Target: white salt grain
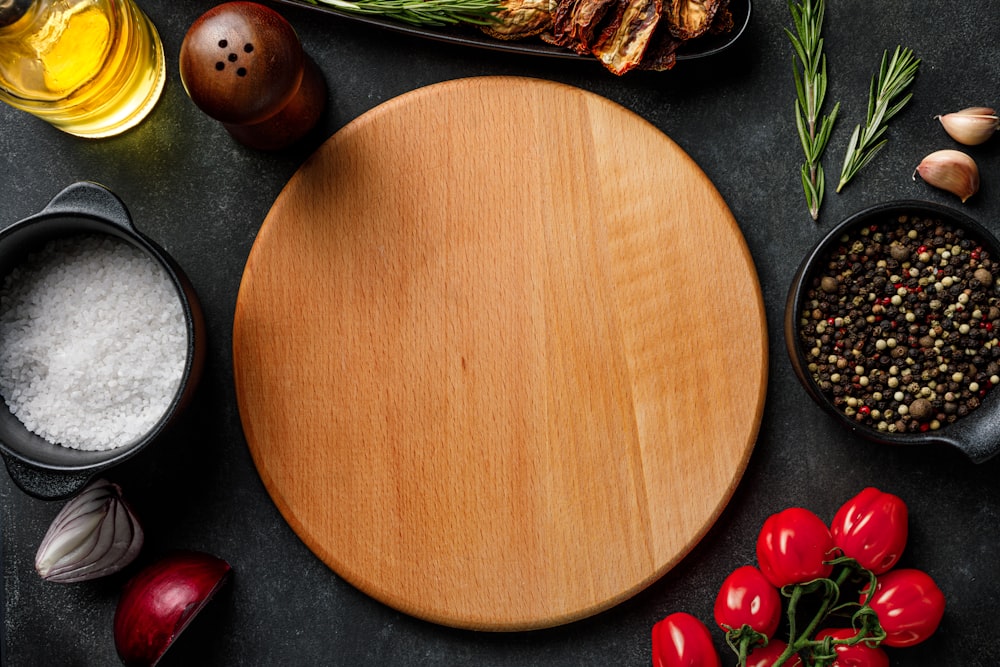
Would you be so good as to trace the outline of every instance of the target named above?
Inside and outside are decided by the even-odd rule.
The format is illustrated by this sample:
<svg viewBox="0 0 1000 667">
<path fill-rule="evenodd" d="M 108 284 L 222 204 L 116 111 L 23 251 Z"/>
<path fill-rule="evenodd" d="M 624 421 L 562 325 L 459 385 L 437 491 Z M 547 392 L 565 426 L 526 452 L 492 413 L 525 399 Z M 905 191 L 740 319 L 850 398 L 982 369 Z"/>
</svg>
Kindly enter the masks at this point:
<svg viewBox="0 0 1000 667">
<path fill-rule="evenodd" d="M 0 290 L 0 391 L 12 414 L 31 431 L 53 443 L 80 450 L 106 450 L 129 444 L 150 430 L 165 413 L 180 384 L 186 359 L 187 331 L 181 302 L 167 273 L 148 256 L 123 241 L 104 235 L 85 235 L 52 241 L 7 275 Z"/>
</svg>

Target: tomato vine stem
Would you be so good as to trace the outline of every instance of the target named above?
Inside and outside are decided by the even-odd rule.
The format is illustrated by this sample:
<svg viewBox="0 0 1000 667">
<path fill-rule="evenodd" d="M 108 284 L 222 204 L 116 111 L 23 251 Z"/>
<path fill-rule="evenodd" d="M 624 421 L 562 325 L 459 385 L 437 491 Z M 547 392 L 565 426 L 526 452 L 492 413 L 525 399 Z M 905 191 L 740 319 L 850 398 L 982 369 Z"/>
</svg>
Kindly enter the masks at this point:
<svg viewBox="0 0 1000 667">
<path fill-rule="evenodd" d="M 831 578 L 821 578 L 782 587 L 781 592 L 788 600 L 786 614 L 788 626 L 788 641 L 786 647 L 773 663 L 773 667 L 780 667 L 790 661 L 794 656 L 806 653 L 811 660 L 808 664 L 812 667 L 826 667 L 836 660 L 835 646 L 852 646 L 865 641 L 870 646 L 878 646 L 886 635 L 868 602 L 840 602 L 842 588 L 854 574 L 861 579 L 867 579 L 867 590 L 875 590 L 876 576 L 851 558 L 839 557 L 828 562 L 836 568 Z M 857 607 L 851 615 L 851 622 L 856 634 L 847 638 L 826 637 L 820 640 L 813 639 L 829 616 Z M 734 632 L 730 645 L 738 654 L 740 667 L 746 667 L 750 652 L 754 645 L 761 642 L 762 636 L 755 636 L 741 631 Z M 803 601 L 818 594 L 822 595 L 814 613 L 805 625 L 801 626 L 799 617 Z"/>
</svg>

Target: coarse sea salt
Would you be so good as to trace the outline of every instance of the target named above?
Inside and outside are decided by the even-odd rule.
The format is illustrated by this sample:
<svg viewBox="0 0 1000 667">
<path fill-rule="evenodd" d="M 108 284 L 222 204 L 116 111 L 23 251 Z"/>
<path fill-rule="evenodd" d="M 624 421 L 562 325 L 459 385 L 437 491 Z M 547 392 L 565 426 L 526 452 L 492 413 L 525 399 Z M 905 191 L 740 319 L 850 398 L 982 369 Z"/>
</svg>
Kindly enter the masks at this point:
<svg viewBox="0 0 1000 667">
<path fill-rule="evenodd" d="M 30 431 L 53 443 L 80 450 L 107 450 L 129 444 L 148 432 L 165 414 L 179 386 L 186 362 L 187 328 L 182 305 L 170 277 L 153 259 L 124 241 L 107 235 L 87 234 L 52 240 L 9 273 L 0 287 L 0 392 L 13 415 Z"/>
</svg>

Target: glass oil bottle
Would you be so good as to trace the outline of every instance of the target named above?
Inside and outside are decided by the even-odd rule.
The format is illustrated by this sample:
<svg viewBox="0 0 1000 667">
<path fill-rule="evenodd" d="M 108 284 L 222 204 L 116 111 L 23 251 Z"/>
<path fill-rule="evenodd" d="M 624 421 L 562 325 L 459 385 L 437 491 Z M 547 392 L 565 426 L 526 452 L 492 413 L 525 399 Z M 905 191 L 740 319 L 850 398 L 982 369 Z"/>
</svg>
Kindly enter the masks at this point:
<svg viewBox="0 0 1000 667">
<path fill-rule="evenodd" d="M 82 137 L 95 138 L 111 136 L 132 128 L 147 116 L 159 99 L 165 80 L 165 65 L 162 44 L 153 24 L 131 0 L 0 0 L 0 100 L 39 117 L 65 132 Z"/>
</svg>

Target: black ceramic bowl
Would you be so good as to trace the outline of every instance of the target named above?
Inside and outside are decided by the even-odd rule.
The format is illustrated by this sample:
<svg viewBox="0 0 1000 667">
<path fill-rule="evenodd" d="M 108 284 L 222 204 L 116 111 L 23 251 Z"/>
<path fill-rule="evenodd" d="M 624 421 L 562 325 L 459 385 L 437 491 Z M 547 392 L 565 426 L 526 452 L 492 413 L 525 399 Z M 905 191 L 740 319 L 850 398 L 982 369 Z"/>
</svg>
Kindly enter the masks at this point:
<svg viewBox="0 0 1000 667">
<path fill-rule="evenodd" d="M 995 236 L 969 216 L 946 206 L 924 201 L 898 201 L 878 205 L 855 213 L 829 231 L 806 256 L 795 275 L 786 302 L 784 325 L 786 346 L 795 374 L 812 399 L 837 421 L 857 434 L 876 442 L 895 445 L 946 444 L 960 449 L 975 462 L 982 462 L 1000 452 L 1000 388 L 986 393 L 979 406 L 967 415 L 936 430 L 913 433 L 891 433 L 861 424 L 836 407 L 820 389 L 809 370 L 806 352 L 799 340 L 799 324 L 813 279 L 820 274 L 824 264 L 845 234 L 904 214 L 937 219 L 955 228 L 961 228 L 981 242 L 994 259 L 1000 258 L 1000 245 Z"/>
<path fill-rule="evenodd" d="M 0 401 L 0 451 L 12 479 L 22 490 L 36 497 L 48 499 L 62 498 L 73 494 L 99 473 L 133 456 L 159 437 L 175 420 L 189 400 L 200 377 L 204 358 L 204 322 L 199 303 L 191 284 L 172 258 L 136 229 L 126 208 L 119 198 L 103 187 L 92 183 L 82 182 L 71 185 L 54 197 L 42 211 L 0 230 L 0 277 L 5 276 L 24 259 L 27 254 L 55 238 L 83 233 L 97 233 L 111 235 L 128 243 L 150 257 L 164 269 L 174 286 L 182 306 L 187 330 L 186 359 L 180 384 L 163 416 L 145 435 L 118 448 L 100 451 L 84 451 L 53 444 L 30 431 Z"/>
</svg>

